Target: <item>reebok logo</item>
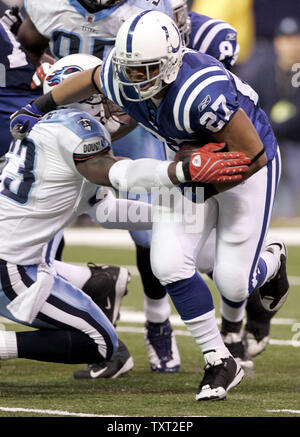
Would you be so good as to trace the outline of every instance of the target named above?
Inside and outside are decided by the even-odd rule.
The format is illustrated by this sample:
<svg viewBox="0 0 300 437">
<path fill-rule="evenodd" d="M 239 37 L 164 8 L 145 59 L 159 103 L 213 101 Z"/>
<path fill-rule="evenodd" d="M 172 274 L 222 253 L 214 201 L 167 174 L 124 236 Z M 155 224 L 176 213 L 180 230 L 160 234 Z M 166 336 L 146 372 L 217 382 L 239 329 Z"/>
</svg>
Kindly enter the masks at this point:
<svg viewBox="0 0 300 437">
<path fill-rule="evenodd" d="M 199 154 L 195 156 L 192 160 L 192 165 L 196 167 L 201 167 L 201 157 Z"/>
</svg>

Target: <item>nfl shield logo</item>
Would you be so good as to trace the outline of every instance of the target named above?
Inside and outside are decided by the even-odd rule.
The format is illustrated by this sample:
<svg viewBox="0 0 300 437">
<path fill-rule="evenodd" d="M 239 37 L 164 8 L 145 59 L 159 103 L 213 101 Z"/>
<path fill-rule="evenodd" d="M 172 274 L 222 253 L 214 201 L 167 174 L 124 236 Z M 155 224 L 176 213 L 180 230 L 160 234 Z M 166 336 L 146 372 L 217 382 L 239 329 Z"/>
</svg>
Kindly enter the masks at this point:
<svg viewBox="0 0 300 437">
<path fill-rule="evenodd" d="M 87 13 L 86 18 L 88 22 L 89 23 L 90 23 L 94 22 L 95 18 L 95 16 L 93 15 L 88 14 Z"/>
</svg>

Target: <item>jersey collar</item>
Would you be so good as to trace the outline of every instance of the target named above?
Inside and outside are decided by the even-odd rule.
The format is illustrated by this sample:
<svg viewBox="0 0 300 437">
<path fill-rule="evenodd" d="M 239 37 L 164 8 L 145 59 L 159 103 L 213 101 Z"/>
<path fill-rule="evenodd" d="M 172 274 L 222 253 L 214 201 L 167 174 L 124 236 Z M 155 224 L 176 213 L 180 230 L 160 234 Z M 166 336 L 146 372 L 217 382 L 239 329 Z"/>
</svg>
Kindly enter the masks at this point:
<svg viewBox="0 0 300 437">
<path fill-rule="evenodd" d="M 91 13 L 86 10 L 79 2 L 78 0 L 68 0 L 71 6 L 72 6 L 76 9 L 78 13 L 84 17 L 88 16 L 91 17 L 95 17 L 94 21 L 99 21 L 104 19 L 109 16 L 116 10 L 126 2 L 128 0 L 123 0 L 122 2 L 111 8 L 105 9 L 102 10 L 97 12 Z"/>
</svg>

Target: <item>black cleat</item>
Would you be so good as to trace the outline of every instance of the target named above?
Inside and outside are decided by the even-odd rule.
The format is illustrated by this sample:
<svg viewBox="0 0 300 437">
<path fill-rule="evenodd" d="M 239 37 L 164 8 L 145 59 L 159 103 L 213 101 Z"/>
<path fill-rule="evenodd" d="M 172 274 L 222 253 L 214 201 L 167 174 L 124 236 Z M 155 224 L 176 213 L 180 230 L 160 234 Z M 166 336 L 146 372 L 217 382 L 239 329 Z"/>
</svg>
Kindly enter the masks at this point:
<svg viewBox="0 0 300 437">
<path fill-rule="evenodd" d="M 255 289 L 250 295 L 248 299 L 246 307 L 247 319 L 243 335 L 243 340 L 246 346 L 247 351 L 250 357 L 254 357 L 258 355 L 264 351 L 269 343 L 270 335 L 271 320 L 275 315 L 277 311 L 268 311 L 263 307 L 260 295 L 259 289 Z"/>
<path fill-rule="evenodd" d="M 232 388 L 238 385 L 241 381 L 244 375 L 244 371 L 232 356 L 225 358 L 221 357 L 216 351 L 210 351 L 204 354 L 204 357 L 206 364 L 204 368 L 205 373 L 199 387 L 199 391 L 196 396 L 196 401 L 211 400 L 222 400 L 226 399 L 227 392 Z"/>
<path fill-rule="evenodd" d="M 242 368 L 246 369 L 250 369 L 254 367 L 254 363 L 247 353 L 246 343 L 243 341 L 241 331 L 242 325 L 242 321 L 237 322 L 233 322 L 229 321 L 222 317 L 221 334 L 225 345 L 230 353 Z"/>
<path fill-rule="evenodd" d="M 86 379 L 109 378 L 114 379 L 129 372 L 133 368 L 134 364 L 133 359 L 124 343 L 119 339 L 119 347 L 112 360 L 99 363 L 90 364 L 83 369 L 78 370 L 74 372 L 74 379 Z"/>
<path fill-rule="evenodd" d="M 127 294 L 127 285 L 130 281 L 130 274 L 127 268 L 123 267 L 103 265 L 104 266 L 97 266 L 92 263 L 87 263 L 91 271 L 91 276 L 82 289 L 85 293 L 89 295 L 92 299 L 101 309 L 112 323 L 115 325 L 119 317 L 119 312 L 122 298 Z"/>
<path fill-rule="evenodd" d="M 225 345 L 231 354 L 243 369 L 250 369 L 254 367 L 254 364 L 248 353 L 245 341 L 242 339 L 241 334 L 233 333 L 227 333 L 226 336 L 222 336 Z"/>
<path fill-rule="evenodd" d="M 261 286 L 259 290 L 262 304 L 264 308 L 268 311 L 276 311 L 281 308 L 287 298 L 289 289 L 289 285 L 286 268 L 287 250 L 286 245 L 282 242 L 276 241 L 268 244 L 265 250 L 269 251 L 278 257 L 278 269 L 274 276 L 267 282 Z"/>
</svg>

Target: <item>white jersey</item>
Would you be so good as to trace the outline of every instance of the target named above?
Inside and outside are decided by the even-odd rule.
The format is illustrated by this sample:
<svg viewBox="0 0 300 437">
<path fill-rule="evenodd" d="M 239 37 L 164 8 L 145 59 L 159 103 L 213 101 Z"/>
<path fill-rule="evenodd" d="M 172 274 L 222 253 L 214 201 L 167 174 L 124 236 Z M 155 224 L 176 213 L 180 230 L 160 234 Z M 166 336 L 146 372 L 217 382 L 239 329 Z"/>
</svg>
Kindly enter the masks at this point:
<svg viewBox="0 0 300 437">
<path fill-rule="evenodd" d="M 13 143 L 7 155 L 8 162 L 3 171 L 0 189 L 0 258 L 15 264 L 26 265 L 36 264 L 46 261 L 45 248 L 58 231 L 70 224 L 76 217 L 84 212 L 90 205 L 89 201 L 95 196 L 97 186 L 86 180 L 77 170 L 73 159 L 85 159 L 106 148 L 109 143 L 102 144 L 99 138 L 103 133 L 101 125 L 87 113 L 74 109 L 62 109 L 47 114 L 34 126 L 30 133 L 24 140 Z"/>
<path fill-rule="evenodd" d="M 172 7 L 168 0 L 124 0 L 116 6 L 93 13 L 89 13 L 77 0 L 52 0 L 48 1 L 34 0 L 25 0 L 25 7 L 27 13 L 39 32 L 44 36 L 50 40 L 50 48 L 54 57 L 58 59 L 67 55 L 75 53 L 84 53 L 93 55 L 103 59 L 109 49 L 113 47 L 116 35 L 121 25 L 126 19 L 134 14 L 144 10 L 157 10 L 168 14 L 173 17 Z"/>
</svg>

